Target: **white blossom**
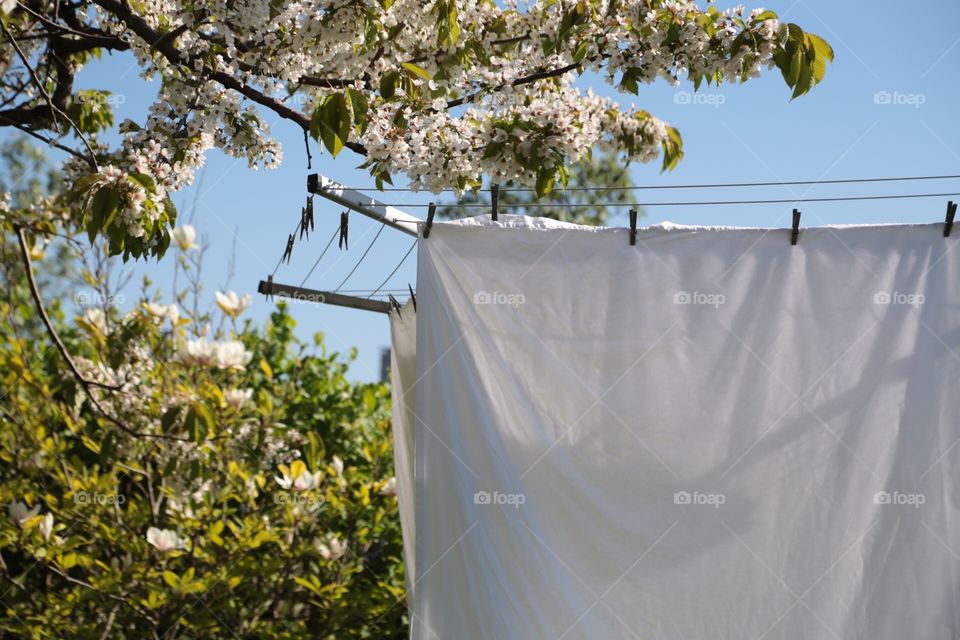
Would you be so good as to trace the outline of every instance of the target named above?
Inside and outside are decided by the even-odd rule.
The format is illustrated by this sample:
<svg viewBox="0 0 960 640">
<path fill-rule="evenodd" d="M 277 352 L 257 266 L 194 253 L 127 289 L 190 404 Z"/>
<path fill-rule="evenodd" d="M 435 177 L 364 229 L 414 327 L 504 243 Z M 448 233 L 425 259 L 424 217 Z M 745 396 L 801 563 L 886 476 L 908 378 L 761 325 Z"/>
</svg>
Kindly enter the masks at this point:
<svg viewBox="0 0 960 640">
<path fill-rule="evenodd" d="M 252 353 L 246 350 L 242 342 L 234 340 L 216 344 L 215 348 L 217 361 L 217 366 L 222 369 L 230 369 L 243 370 L 252 358 Z"/>
<path fill-rule="evenodd" d="M 397 485 L 395 477 L 392 477 L 387 480 L 385 484 L 381 487 L 380 491 L 381 495 L 396 496 L 397 492 Z"/>
<path fill-rule="evenodd" d="M 50 536 L 52 533 L 54 525 L 54 517 L 52 513 L 47 513 L 44 517 L 39 526 L 39 528 L 45 540 L 49 540 Z"/>
<path fill-rule="evenodd" d="M 236 317 L 246 309 L 250 304 L 252 300 L 252 295 L 247 294 L 240 296 L 234 291 L 223 292 L 215 292 L 216 303 L 224 313 L 232 317 Z"/>
<path fill-rule="evenodd" d="M 9 516 L 21 529 L 26 523 L 26 522 L 38 514 L 40 509 L 39 503 L 30 509 L 22 502 L 16 501 L 8 504 L 7 507 Z"/>
<path fill-rule="evenodd" d="M 149 527 L 147 533 L 146 538 L 149 543 L 161 552 L 166 552 L 185 548 L 186 541 L 178 535 L 175 531 L 166 529 L 161 529 L 154 527 Z"/>
<path fill-rule="evenodd" d="M 316 545 L 318 551 L 322 558 L 329 561 L 334 561 L 338 560 L 345 555 L 348 549 L 346 543 L 336 536 L 329 536 L 325 542 L 318 542 Z"/>
<path fill-rule="evenodd" d="M 253 393 L 253 389 L 248 388 L 246 389 L 229 389 L 224 392 L 224 399 L 227 404 L 235 409 L 239 409 L 251 399 Z"/>
<path fill-rule="evenodd" d="M 176 360 L 181 363 L 186 365 L 203 366 L 211 366 L 219 362 L 219 352 L 218 345 L 209 342 L 204 338 L 199 338 L 195 340 L 189 340 L 184 343 L 176 355 Z"/>
<path fill-rule="evenodd" d="M 176 304 L 164 305 L 156 303 L 146 302 L 143 305 L 144 310 L 151 316 L 161 322 L 167 319 L 174 325 L 178 322 L 180 315 L 179 310 Z"/>
<path fill-rule="evenodd" d="M 195 242 L 196 236 L 196 231 L 192 225 L 186 224 L 174 228 L 172 232 L 172 237 L 182 251 L 186 251 L 199 247 Z"/>
</svg>

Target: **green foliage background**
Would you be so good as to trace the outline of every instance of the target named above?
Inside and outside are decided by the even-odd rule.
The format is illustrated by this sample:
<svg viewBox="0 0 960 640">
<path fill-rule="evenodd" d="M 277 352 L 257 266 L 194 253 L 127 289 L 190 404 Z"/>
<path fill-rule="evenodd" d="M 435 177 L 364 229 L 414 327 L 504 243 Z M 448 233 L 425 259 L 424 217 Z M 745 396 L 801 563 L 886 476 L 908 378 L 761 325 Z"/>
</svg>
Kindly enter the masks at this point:
<svg viewBox="0 0 960 640">
<path fill-rule="evenodd" d="M 92 306 L 71 318 L 64 298 L 82 282 L 103 288 L 103 280 L 76 261 L 86 242 L 61 241 L 33 253 L 41 290 L 53 322 L 85 379 L 122 388 L 90 387 L 94 404 L 51 341 L 39 318 L 9 226 L 2 237 L 3 268 L 0 300 L 0 506 L 19 502 L 32 511 L 23 519 L 0 511 L 0 637 L 69 639 L 288 638 L 405 638 L 406 634 L 402 545 L 396 499 L 390 490 L 393 471 L 389 388 L 382 384 L 353 384 L 344 377 L 352 355 L 328 354 L 319 333 L 311 345 L 297 341 L 289 309 L 279 303 L 264 328 L 227 318 L 216 332 L 209 328 L 219 315 L 205 311 L 183 312 L 175 323 L 158 317 L 139 301 L 125 314 L 101 293 Z M 210 341 L 240 340 L 253 357 L 243 370 L 185 363 L 178 353 L 204 333 Z M 176 533 L 183 547 L 164 551 L 146 540 L 150 527 Z M 304 470 L 317 486 L 284 488 L 277 478 Z M 230 394 L 251 389 L 250 399 L 237 406 Z M 189 273 L 195 264 L 180 250 L 180 268 Z M 195 291 L 173 296 L 183 309 Z"/>
</svg>

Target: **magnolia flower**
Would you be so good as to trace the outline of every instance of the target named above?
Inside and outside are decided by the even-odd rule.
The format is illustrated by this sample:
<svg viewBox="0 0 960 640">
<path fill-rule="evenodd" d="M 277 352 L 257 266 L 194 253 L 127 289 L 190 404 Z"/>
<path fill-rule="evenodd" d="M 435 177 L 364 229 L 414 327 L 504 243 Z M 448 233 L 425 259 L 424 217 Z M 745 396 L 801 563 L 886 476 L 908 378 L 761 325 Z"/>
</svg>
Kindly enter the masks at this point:
<svg viewBox="0 0 960 640">
<path fill-rule="evenodd" d="M 46 244 L 43 240 L 39 240 L 30 248 L 29 252 L 30 258 L 34 260 L 41 260 L 45 255 Z"/>
<path fill-rule="evenodd" d="M 216 345 L 216 357 L 219 368 L 224 369 L 230 369 L 243 370 L 252 358 L 252 354 L 246 350 L 242 342 L 236 341 L 228 341 Z"/>
<path fill-rule="evenodd" d="M 83 315 L 83 319 L 101 333 L 105 335 L 107 331 L 106 318 L 103 310 L 97 307 L 91 307 L 84 310 Z"/>
<path fill-rule="evenodd" d="M 185 251 L 199 247 L 195 242 L 196 238 L 196 231 L 192 225 L 187 224 L 174 228 L 172 232 L 172 237 L 181 250 Z"/>
<path fill-rule="evenodd" d="M 40 509 L 40 504 L 35 505 L 32 509 L 28 509 L 24 503 L 18 501 L 9 503 L 7 507 L 9 516 L 21 529 L 26 523 L 26 522 L 38 514 Z"/>
<path fill-rule="evenodd" d="M 149 544 L 162 552 L 185 548 L 185 540 L 174 531 L 166 529 L 159 529 L 155 527 L 149 527 L 146 538 Z"/>
<path fill-rule="evenodd" d="M 2 0 L 0 3 L 0 13 L 9 14 L 13 11 L 17 4 L 17 0 Z"/>
<path fill-rule="evenodd" d="M 320 471 L 311 473 L 302 461 L 298 460 L 292 463 L 289 468 L 285 465 L 280 465 L 280 471 L 284 475 L 275 477 L 276 481 L 285 489 L 294 488 L 300 491 L 307 491 L 315 488 L 320 484 L 321 475 Z"/>
<path fill-rule="evenodd" d="M 44 517 L 39 526 L 41 532 L 45 540 L 49 540 L 51 534 L 53 530 L 54 522 L 54 517 L 52 513 L 47 513 Z"/>
<path fill-rule="evenodd" d="M 396 485 L 396 477 L 390 477 L 387 481 L 383 487 L 381 487 L 380 492 L 383 495 L 396 496 L 397 492 Z"/>
<path fill-rule="evenodd" d="M 321 556 L 326 560 L 338 560 L 347 552 L 347 545 L 336 536 L 332 536 L 327 539 L 326 543 L 322 542 L 317 543 L 317 549 Z"/>
<path fill-rule="evenodd" d="M 165 319 L 169 319 L 172 324 L 176 324 L 179 319 L 179 310 L 175 304 L 165 305 L 154 303 L 144 303 L 143 308 L 148 314 L 162 322 Z"/>
<path fill-rule="evenodd" d="M 224 399 L 228 405 L 236 409 L 240 408 L 251 399 L 253 393 L 253 389 L 246 388 L 248 389 L 229 389 L 223 393 Z"/>
<path fill-rule="evenodd" d="M 335 472 L 338 477 L 342 477 L 344 466 L 342 459 L 335 455 L 332 458 L 331 465 Z"/>
<path fill-rule="evenodd" d="M 232 317 L 236 317 L 246 309 L 250 304 L 253 297 L 249 294 L 245 294 L 241 297 L 234 291 L 223 292 L 215 292 L 216 304 L 222 309 L 224 313 Z"/>
<path fill-rule="evenodd" d="M 210 366 L 214 364 L 218 361 L 218 352 L 217 345 L 210 343 L 204 338 L 200 338 L 196 340 L 188 340 L 179 350 L 176 355 L 176 360 L 181 363 L 187 365 Z"/>
</svg>

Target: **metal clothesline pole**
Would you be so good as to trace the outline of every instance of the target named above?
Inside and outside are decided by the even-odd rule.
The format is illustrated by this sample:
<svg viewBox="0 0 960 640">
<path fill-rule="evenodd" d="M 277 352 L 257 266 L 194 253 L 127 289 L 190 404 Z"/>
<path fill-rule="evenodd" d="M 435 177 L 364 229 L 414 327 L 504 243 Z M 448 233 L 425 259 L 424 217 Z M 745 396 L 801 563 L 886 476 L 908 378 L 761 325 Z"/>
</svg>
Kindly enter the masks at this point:
<svg viewBox="0 0 960 640">
<path fill-rule="evenodd" d="M 372 197 L 343 185 L 320 174 L 309 174 L 308 179 L 308 191 L 401 231 L 416 238 L 422 220 L 392 205 L 383 203 Z"/>
<path fill-rule="evenodd" d="M 377 200 L 358 191 L 349 188 L 320 174 L 309 174 L 307 184 L 308 192 L 317 195 L 417 238 L 422 220 L 396 207 L 382 203 Z M 317 290 L 274 282 L 272 275 L 265 281 L 259 281 L 258 292 L 268 296 L 275 295 L 293 299 L 389 314 L 391 307 L 389 302 L 357 297 L 341 293 Z"/>
<path fill-rule="evenodd" d="M 339 306 L 388 314 L 391 306 L 389 302 L 346 295 L 338 293 L 316 290 L 278 283 L 268 280 L 259 282 L 258 292 L 265 295 L 275 295 L 292 299 Z"/>
</svg>

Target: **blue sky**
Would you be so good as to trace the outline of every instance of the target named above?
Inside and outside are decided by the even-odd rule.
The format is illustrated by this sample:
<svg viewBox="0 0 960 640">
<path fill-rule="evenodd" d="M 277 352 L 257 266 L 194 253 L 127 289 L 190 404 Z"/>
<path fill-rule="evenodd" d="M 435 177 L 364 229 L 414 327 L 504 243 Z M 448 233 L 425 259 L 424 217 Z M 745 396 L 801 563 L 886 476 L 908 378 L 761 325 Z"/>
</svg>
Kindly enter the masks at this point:
<svg viewBox="0 0 960 640">
<path fill-rule="evenodd" d="M 826 38 L 837 54 L 824 82 L 811 94 L 790 103 L 789 91 L 776 70 L 744 85 L 702 89 L 700 97 L 689 100 L 689 85 L 674 88 L 664 83 L 641 87 L 641 96 L 620 96 L 625 104 L 634 103 L 679 128 L 684 137 L 686 157 L 674 172 L 662 175 L 655 164 L 631 167 L 636 184 L 647 185 L 960 174 L 960 87 L 957 82 L 960 59 L 960 3 L 950 0 L 909 4 L 887 0 L 871 2 L 767 2 L 782 18 Z M 252 172 L 244 162 L 212 152 L 201 183 L 175 197 L 184 221 L 196 201 L 194 224 L 209 246 L 204 265 L 207 296 L 225 284 L 232 250 L 236 247 L 236 265 L 230 289 L 255 294 L 248 316 L 260 321 L 274 306 L 256 294 L 256 283 L 272 271 L 298 218 L 306 193 L 306 159 L 301 132 L 293 124 L 271 119 L 273 133 L 284 145 L 284 164 L 278 171 Z M 324 333 L 329 350 L 344 352 L 356 346 L 359 356 L 350 376 L 361 381 L 378 378 L 380 349 L 389 344 L 388 321 L 384 315 L 299 302 L 292 306 L 300 334 L 308 339 L 317 331 Z M 748 189 L 645 191 L 642 201 L 787 198 L 906 193 L 960 192 L 960 180 L 930 182 Z M 849 223 L 926 222 L 943 220 L 947 199 L 801 204 L 804 226 Z M 124 97 L 116 109 L 117 118 L 141 119 L 157 88 L 142 80 L 129 55 L 115 54 L 88 66 L 78 79 L 79 88 L 102 88 Z M 676 223 L 777 227 L 790 226 L 791 203 L 753 206 L 649 207 L 643 225 L 669 220 Z M 335 288 L 354 265 L 379 226 L 355 214 L 351 216 L 351 251 L 330 251 L 304 286 L 320 289 Z M 297 243 L 291 264 L 279 267 L 276 281 L 299 285 L 337 225 L 341 209 L 318 198 L 315 203 L 317 230 L 309 243 Z M 394 268 L 413 240 L 388 227 L 344 289 L 373 289 Z M 334 160 L 313 146 L 314 170 L 350 185 L 373 189 L 369 175 L 354 168 L 363 160 L 347 151 Z M 171 256 L 160 263 L 140 264 L 132 269 L 161 283 L 170 282 Z M 413 254 L 390 282 L 389 288 L 403 288 L 417 281 Z M 425 204 L 432 195 L 384 194 L 382 200 Z M 585 81 L 599 93 L 617 95 L 602 83 Z M 409 211 L 423 218 L 423 209 Z"/>
</svg>

